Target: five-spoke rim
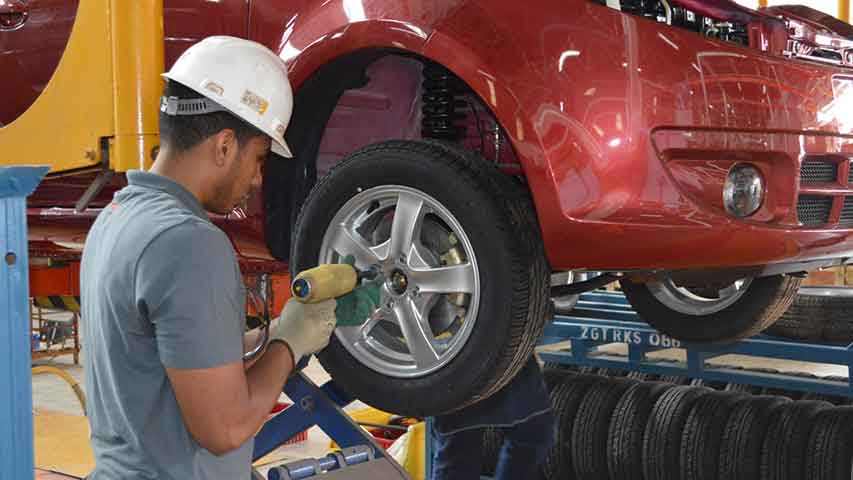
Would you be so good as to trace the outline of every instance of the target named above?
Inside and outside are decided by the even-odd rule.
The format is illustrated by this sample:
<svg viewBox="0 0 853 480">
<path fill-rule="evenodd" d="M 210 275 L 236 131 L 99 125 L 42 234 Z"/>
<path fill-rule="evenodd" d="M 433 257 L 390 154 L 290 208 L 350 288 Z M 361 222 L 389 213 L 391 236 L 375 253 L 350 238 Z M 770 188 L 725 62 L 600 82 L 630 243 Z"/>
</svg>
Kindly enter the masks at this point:
<svg viewBox="0 0 853 480">
<path fill-rule="evenodd" d="M 356 326 L 341 326 L 336 329 L 336 337 L 349 352 L 364 365 L 384 375 L 402 378 L 423 376 L 441 368 L 457 356 L 467 342 L 476 321 L 480 295 L 480 280 L 478 264 L 470 240 L 455 216 L 433 197 L 410 187 L 390 185 L 368 189 L 357 194 L 339 210 L 327 228 L 323 238 L 318 259 L 320 263 L 341 263 L 345 257 L 351 257 L 359 269 L 373 267 L 381 271 L 380 303 L 362 325 Z"/>
</svg>

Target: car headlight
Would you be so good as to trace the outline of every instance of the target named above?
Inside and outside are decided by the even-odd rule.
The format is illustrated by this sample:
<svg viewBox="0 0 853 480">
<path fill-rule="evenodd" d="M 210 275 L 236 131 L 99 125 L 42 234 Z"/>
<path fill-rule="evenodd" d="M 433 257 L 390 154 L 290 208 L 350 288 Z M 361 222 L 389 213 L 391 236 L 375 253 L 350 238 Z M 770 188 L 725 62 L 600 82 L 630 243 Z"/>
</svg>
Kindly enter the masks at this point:
<svg viewBox="0 0 853 480">
<path fill-rule="evenodd" d="M 731 215 L 741 218 L 747 217 L 755 213 L 761 207 L 766 190 L 763 177 L 758 169 L 746 163 L 735 164 L 729 171 L 723 190 L 723 200 L 726 211 Z"/>
</svg>

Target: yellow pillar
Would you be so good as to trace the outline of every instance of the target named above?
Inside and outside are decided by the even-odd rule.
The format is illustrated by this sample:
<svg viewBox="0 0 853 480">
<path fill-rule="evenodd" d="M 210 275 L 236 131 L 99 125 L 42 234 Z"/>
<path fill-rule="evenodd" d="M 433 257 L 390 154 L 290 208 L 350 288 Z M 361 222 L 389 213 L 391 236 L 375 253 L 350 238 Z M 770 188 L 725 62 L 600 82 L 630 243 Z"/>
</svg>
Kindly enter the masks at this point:
<svg viewBox="0 0 853 480">
<path fill-rule="evenodd" d="M 163 83 L 159 77 L 164 68 L 162 0 L 112 0 L 112 30 L 114 34 L 114 44 L 112 54 L 115 103 L 115 133 L 112 143 L 114 157 L 110 163 L 115 171 L 126 171 L 132 169 L 146 169 L 153 162 L 152 151 L 159 143 L 158 129 L 159 99 L 162 92 Z"/>
<path fill-rule="evenodd" d="M 850 22 L 850 0 L 838 0 L 838 18 L 846 22 Z"/>
<path fill-rule="evenodd" d="M 768 0 L 758 0 L 759 9 L 760 8 L 767 7 L 768 5 Z M 842 1 L 844 0 L 840 0 L 838 1 Z"/>
</svg>

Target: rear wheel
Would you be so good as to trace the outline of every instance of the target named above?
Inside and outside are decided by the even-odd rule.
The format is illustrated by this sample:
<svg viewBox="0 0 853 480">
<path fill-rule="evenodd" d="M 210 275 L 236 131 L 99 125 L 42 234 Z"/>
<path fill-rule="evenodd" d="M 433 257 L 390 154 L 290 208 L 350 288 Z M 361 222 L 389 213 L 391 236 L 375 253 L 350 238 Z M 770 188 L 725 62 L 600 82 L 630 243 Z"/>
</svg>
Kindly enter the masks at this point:
<svg viewBox="0 0 853 480">
<path fill-rule="evenodd" d="M 758 334 L 775 322 L 789 307 L 802 279 L 781 275 L 760 278 L 746 278 L 732 283 L 695 286 L 679 284 L 670 279 L 642 284 L 622 279 L 621 286 L 632 306 L 646 322 L 662 332 L 682 340 L 698 342 L 720 342 L 731 341 Z"/>
<path fill-rule="evenodd" d="M 297 224 L 291 264 L 294 273 L 325 263 L 342 263 L 349 256 L 360 269 L 374 268 L 381 272 L 380 301 L 359 326 L 338 326 L 327 349 L 319 354 L 320 361 L 336 382 L 352 395 L 382 410 L 413 416 L 427 416 L 448 413 L 488 397 L 508 383 L 529 358 L 548 317 L 548 274 L 538 227 L 530 198 L 521 184 L 473 154 L 436 142 L 408 142 L 396 141 L 370 146 L 350 155 L 318 183 L 305 202 Z"/>
</svg>

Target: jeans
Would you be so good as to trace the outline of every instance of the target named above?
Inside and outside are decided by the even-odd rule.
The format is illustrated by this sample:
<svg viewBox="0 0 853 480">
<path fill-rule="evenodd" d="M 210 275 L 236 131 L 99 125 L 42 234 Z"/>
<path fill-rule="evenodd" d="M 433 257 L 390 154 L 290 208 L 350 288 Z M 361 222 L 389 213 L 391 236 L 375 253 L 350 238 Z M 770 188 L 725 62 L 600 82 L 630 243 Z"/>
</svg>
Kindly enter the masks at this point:
<svg viewBox="0 0 853 480">
<path fill-rule="evenodd" d="M 500 427 L 504 434 L 504 442 L 500 452 L 494 478 L 496 480 L 536 480 L 541 478 L 541 466 L 555 440 L 555 426 L 552 411 L 547 411 L 520 423 L 509 427 Z M 430 480 L 475 480 L 480 478 L 483 458 L 483 428 L 464 430 L 451 434 L 440 434 L 432 423 L 429 433 L 433 448 L 432 453 L 432 476 Z"/>
<path fill-rule="evenodd" d="M 535 358 L 531 357 L 514 379 L 500 391 L 487 399 L 456 412 L 434 418 L 430 425 L 429 437 L 432 447 L 432 480 L 475 480 L 480 478 L 483 456 L 483 432 L 486 427 L 499 428 L 504 435 L 504 442 L 500 453 L 494 479 L 499 480 L 535 480 L 540 477 L 541 465 L 555 440 L 556 432 L 550 398 L 540 370 Z"/>
</svg>

